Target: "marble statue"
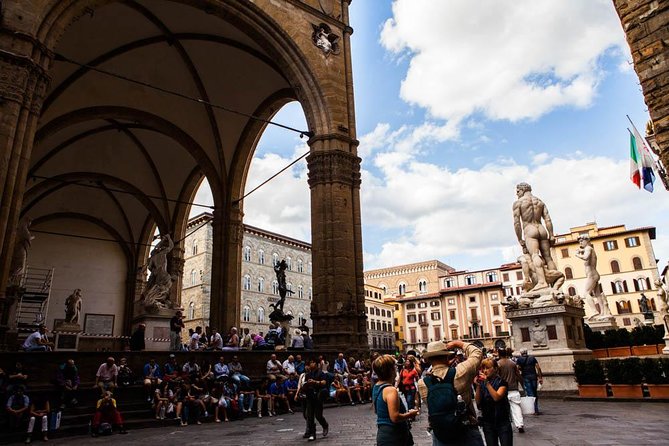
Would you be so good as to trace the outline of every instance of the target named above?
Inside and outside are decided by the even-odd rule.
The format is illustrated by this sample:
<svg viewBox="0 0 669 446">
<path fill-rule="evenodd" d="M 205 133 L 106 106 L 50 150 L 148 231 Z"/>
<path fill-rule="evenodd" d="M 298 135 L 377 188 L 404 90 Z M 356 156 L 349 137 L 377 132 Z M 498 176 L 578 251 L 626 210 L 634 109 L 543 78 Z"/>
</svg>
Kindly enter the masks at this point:
<svg viewBox="0 0 669 446">
<path fill-rule="evenodd" d="M 313 31 L 312 38 L 313 43 L 323 52 L 326 57 L 332 54 L 339 54 L 339 37 L 332 33 L 330 27 L 323 23 L 319 25 L 312 24 Z"/>
<path fill-rule="evenodd" d="M 592 308 L 593 314 L 589 319 L 593 321 L 600 320 L 609 320 L 613 318 L 606 296 L 599 291 L 599 284 L 600 276 L 597 270 L 597 256 L 594 248 L 588 235 L 585 234 L 578 237 L 579 247 L 574 256 L 584 261 L 586 279 L 585 282 L 584 296 L 587 303 Z M 599 310 L 596 308 L 599 303 Z"/>
<path fill-rule="evenodd" d="M 82 302 L 81 289 L 75 289 L 71 295 L 66 298 L 65 305 L 65 322 L 73 324 L 79 324 L 82 306 Z"/>
<path fill-rule="evenodd" d="M 10 270 L 9 284 L 14 285 L 20 285 L 21 278 L 25 271 L 27 262 L 28 250 L 31 245 L 31 241 L 35 238 L 29 230 L 32 220 L 26 216 L 20 221 L 16 231 L 16 237 Z"/>
<path fill-rule="evenodd" d="M 173 307 L 169 294 L 174 278 L 168 273 L 168 255 L 174 247 L 174 243 L 169 234 L 161 236 L 161 240 L 151 252 L 147 267 L 150 273 L 145 290 L 142 296 L 143 306 L 148 310 L 154 312 L 161 309 L 168 309 Z"/>
<path fill-rule="evenodd" d="M 534 319 L 533 326 L 529 328 L 533 345 L 533 347 L 546 347 L 548 338 L 547 337 L 547 328 L 543 325 L 541 325 L 539 319 Z"/>
<path fill-rule="evenodd" d="M 519 183 L 516 187 L 517 200 L 513 203 L 513 211 L 514 229 L 523 253 L 518 259 L 523 269 L 525 280 L 523 297 L 535 299 L 532 303 L 533 307 L 557 304 L 563 295 L 559 290 L 565 279 L 563 274 L 558 270 L 550 252 L 550 248 L 554 241 L 553 227 L 551 217 L 545 204 L 538 198 L 532 195 L 530 185 L 526 183 Z"/>
</svg>

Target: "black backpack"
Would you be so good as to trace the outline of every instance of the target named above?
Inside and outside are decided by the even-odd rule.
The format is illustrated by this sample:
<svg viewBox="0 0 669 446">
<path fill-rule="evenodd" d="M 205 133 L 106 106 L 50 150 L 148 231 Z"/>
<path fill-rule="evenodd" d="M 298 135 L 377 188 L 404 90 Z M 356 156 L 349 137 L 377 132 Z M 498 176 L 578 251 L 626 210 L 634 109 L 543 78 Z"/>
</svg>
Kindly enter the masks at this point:
<svg viewBox="0 0 669 446">
<path fill-rule="evenodd" d="M 433 375 L 427 376 L 423 379 L 428 391 L 427 397 L 428 413 L 429 411 L 428 421 L 433 433 L 441 443 L 454 443 L 460 440 L 464 432 L 464 418 L 466 415 L 466 409 L 463 402 L 458 403 L 458 395 L 454 385 L 454 379 L 456 372 L 455 367 L 450 367 L 443 379 Z"/>
</svg>

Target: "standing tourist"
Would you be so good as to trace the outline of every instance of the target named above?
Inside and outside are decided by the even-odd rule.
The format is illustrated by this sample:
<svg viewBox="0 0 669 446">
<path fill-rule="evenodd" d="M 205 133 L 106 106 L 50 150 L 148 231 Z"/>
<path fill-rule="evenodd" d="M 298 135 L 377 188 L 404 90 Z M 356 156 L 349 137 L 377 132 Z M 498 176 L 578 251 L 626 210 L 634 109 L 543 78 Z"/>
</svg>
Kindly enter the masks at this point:
<svg viewBox="0 0 669 446">
<path fill-rule="evenodd" d="M 522 348 L 520 351 L 521 355 L 517 360 L 517 365 L 519 366 L 523 380 L 523 386 L 527 395 L 531 397 L 535 397 L 534 414 L 536 415 L 540 415 L 538 400 L 538 383 L 544 384 L 543 383 L 542 371 L 536 358 L 528 353 L 527 348 Z"/>
<path fill-rule="evenodd" d="M 498 350 L 499 359 L 498 364 L 500 377 L 508 384 L 507 389 L 508 401 L 509 401 L 512 420 L 519 433 L 524 433 L 524 422 L 520 403 L 521 399 L 520 393 L 518 389 L 519 381 L 521 377 L 518 367 L 513 361 L 509 359 L 507 349 L 503 348 Z"/>
<path fill-rule="evenodd" d="M 487 358 L 482 361 L 482 369 L 476 380 L 478 384 L 476 391 L 476 401 L 478 406 L 482 412 L 482 426 L 487 446 L 512 446 L 513 440 L 513 435 L 509 417 L 509 402 L 507 398 L 507 383 L 499 375 L 498 365 L 494 359 Z"/>
<path fill-rule="evenodd" d="M 323 437 L 327 437 L 329 426 L 323 415 L 323 403 L 327 396 L 327 378 L 314 359 L 310 359 L 308 363 L 307 370 L 299 379 L 298 387 L 295 398 L 296 402 L 301 395 L 304 403 L 303 415 L 306 421 L 306 431 L 302 438 L 308 438 L 308 441 L 315 441 L 316 437 L 316 426 L 315 421 L 319 422 L 323 429 Z"/>
<path fill-rule="evenodd" d="M 416 406 L 415 402 L 416 390 L 416 383 L 420 377 L 415 367 L 414 362 L 408 360 L 405 361 L 403 369 L 400 373 L 397 385 L 398 389 L 404 396 L 407 402 L 408 409 L 412 409 Z"/>
<path fill-rule="evenodd" d="M 398 390 L 394 386 L 396 375 L 396 360 L 390 355 L 382 355 L 375 360 L 372 366 L 378 377 L 378 382 L 374 387 L 372 393 L 372 400 L 374 409 L 377 416 L 377 437 L 376 442 L 377 446 L 410 446 L 414 444 L 408 421 L 414 420 L 419 411 L 415 409 L 407 410 L 400 398 Z"/>
<path fill-rule="evenodd" d="M 132 334 L 130 340 L 130 351 L 141 351 L 145 350 L 145 336 L 146 324 L 141 323 Z"/>
<path fill-rule="evenodd" d="M 183 316 L 181 311 L 177 311 L 175 315 L 171 318 L 170 323 L 170 351 L 178 351 L 182 350 L 182 346 L 181 331 L 185 326 L 183 320 Z"/>
<path fill-rule="evenodd" d="M 483 446 L 483 440 L 476 424 L 476 415 L 472 401 L 472 385 L 483 356 L 482 351 L 474 345 L 459 340 L 455 340 L 448 343 L 437 341 L 429 343 L 427 349 L 423 356 L 432 366 L 431 375 L 425 377 L 418 382 L 418 389 L 421 399 L 426 402 L 429 414 L 428 420 L 430 425 L 434 446 L 451 445 L 470 445 Z M 466 357 L 462 362 L 458 362 L 455 349 L 464 350 Z"/>
</svg>

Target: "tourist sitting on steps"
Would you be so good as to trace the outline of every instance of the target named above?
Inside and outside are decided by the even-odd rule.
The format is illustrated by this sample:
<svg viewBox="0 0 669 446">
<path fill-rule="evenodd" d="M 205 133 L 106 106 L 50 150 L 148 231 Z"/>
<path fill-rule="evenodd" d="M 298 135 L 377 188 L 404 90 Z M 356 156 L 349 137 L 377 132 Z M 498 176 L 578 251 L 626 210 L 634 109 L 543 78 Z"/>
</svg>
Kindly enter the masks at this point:
<svg viewBox="0 0 669 446">
<path fill-rule="evenodd" d="M 112 397 L 112 393 L 109 391 L 105 391 L 102 398 L 96 402 L 96 410 L 91 425 L 91 434 L 94 438 L 101 434 L 103 435 L 107 435 L 112 433 L 113 426 L 116 426 L 121 434 L 126 434 L 127 432 L 124 427 L 122 417 L 120 412 L 117 408 L 116 400 Z"/>
<path fill-rule="evenodd" d="M 48 434 L 50 406 L 47 397 L 39 397 L 37 398 L 33 398 L 29 411 L 29 420 L 27 433 L 27 437 L 25 443 L 30 443 L 31 439 L 32 433 L 36 425 L 40 425 L 41 427 L 42 437 L 43 441 L 48 441 Z"/>
</svg>

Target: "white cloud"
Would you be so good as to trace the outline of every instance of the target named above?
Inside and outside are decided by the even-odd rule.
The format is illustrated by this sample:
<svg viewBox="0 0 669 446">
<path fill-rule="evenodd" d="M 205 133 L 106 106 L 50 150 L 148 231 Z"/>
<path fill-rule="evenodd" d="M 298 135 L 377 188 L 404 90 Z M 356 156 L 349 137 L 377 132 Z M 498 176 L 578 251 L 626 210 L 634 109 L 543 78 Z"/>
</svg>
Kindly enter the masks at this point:
<svg viewBox="0 0 669 446">
<path fill-rule="evenodd" d="M 560 106 L 588 107 L 591 103 L 603 74 L 598 66 L 598 60 L 607 50 L 620 57 L 628 52 L 621 25 L 610 0 L 513 0 L 509 1 L 489 0 L 394 0 L 393 17 L 387 20 L 381 32 L 381 43 L 398 57 L 410 57 L 409 67 L 401 88 L 401 97 L 408 102 L 426 108 L 434 118 L 458 121 L 479 112 L 492 119 L 507 120 L 534 119 Z"/>
</svg>

